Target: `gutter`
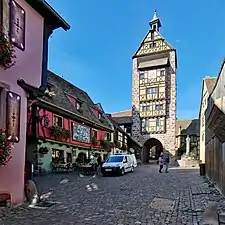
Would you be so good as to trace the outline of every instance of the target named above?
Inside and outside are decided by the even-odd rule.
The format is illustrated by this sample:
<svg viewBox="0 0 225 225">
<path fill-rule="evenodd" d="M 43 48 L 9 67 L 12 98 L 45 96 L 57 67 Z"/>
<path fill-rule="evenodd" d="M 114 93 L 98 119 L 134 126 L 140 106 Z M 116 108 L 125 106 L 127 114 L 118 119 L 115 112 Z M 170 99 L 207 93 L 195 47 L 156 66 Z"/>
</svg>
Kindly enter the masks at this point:
<svg viewBox="0 0 225 225">
<path fill-rule="evenodd" d="M 106 131 L 113 132 L 113 130 L 109 128 L 98 124 L 82 116 L 76 114 L 68 110 L 64 109 L 61 107 L 57 106 L 42 99 L 38 98 L 38 100 L 37 105 L 44 106 L 42 107 L 46 106 L 46 108 L 50 108 L 52 107 L 54 111 L 54 108 L 60 110 L 62 114 L 64 114 L 68 116 L 69 117 L 70 117 L 80 120 L 81 122 L 85 122 L 90 125 L 96 128 L 98 128 L 102 129 Z"/>
<path fill-rule="evenodd" d="M 46 21 L 51 21 L 50 24 L 53 25 L 54 25 L 54 29 L 61 27 L 66 31 L 70 29 L 70 25 L 52 8 L 45 0 L 26 0 L 27 3 L 31 5 L 31 7 L 35 9 L 38 13 L 44 17 Z"/>
</svg>

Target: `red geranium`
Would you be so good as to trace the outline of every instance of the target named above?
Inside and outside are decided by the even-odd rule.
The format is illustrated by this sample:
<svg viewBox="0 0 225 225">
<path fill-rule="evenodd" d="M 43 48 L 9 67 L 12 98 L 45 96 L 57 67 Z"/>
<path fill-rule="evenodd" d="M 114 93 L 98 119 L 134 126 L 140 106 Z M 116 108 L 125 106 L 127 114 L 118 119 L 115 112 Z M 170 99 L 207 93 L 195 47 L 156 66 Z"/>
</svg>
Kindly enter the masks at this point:
<svg viewBox="0 0 225 225">
<path fill-rule="evenodd" d="M 5 133 L 1 128 L 0 130 L 0 166 L 2 165 L 6 165 L 8 163 L 11 158 L 11 144 L 8 140 L 6 135 L 6 131 Z"/>
<path fill-rule="evenodd" d="M 15 63 L 15 61 L 16 57 L 14 48 L 12 43 L 8 41 L 8 40 L 5 34 L 0 30 L 0 65 L 5 69 L 12 67 Z"/>
</svg>

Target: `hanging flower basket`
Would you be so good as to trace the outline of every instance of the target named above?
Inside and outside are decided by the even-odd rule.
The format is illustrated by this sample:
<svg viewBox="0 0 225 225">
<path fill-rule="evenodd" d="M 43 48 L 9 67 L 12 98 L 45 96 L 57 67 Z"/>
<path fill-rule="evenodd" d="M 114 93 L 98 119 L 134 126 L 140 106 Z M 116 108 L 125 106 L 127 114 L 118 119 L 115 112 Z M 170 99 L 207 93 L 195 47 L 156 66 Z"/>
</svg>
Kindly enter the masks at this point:
<svg viewBox="0 0 225 225">
<path fill-rule="evenodd" d="M 1 128 L 0 130 L 0 166 L 2 166 L 7 165 L 7 164 L 11 158 L 11 144 L 8 140 L 6 135 L 6 131 L 5 133 Z"/>
<path fill-rule="evenodd" d="M 50 127 L 50 133 L 56 138 L 65 138 L 66 140 L 71 137 L 70 131 L 61 127 L 57 126 L 54 126 L 54 125 Z"/>
<path fill-rule="evenodd" d="M 0 66 L 2 66 L 5 70 L 11 67 L 16 63 L 15 59 L 17 58 L 15 54 L 15 52 L 13 44 L 9 42 L 5 34 L 0 30 Z"/>
</svg>

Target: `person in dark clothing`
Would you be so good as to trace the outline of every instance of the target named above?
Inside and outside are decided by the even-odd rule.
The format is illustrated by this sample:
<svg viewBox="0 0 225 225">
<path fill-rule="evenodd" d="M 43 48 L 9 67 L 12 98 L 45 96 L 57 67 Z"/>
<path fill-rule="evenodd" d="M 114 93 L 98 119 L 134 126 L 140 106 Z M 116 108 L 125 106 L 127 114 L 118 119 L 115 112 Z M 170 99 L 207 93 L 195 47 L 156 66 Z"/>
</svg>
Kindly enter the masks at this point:
<svg viewBox="0 0 225 225">
<path fill-rule="evenodd" d="M 101 169 L 102 163 L 103 165 L 102 159 L 100 154 L 97 159 L 97 169 L 95 174 L 94 177 L 99 174 L 99 172 Z"/>
<path fill-rule="evenodd" d="M 158 161 L 159 161 L 159 167 L 160 165 L 159 172 L 160 173 L 162 173 L 163 166 L 164 162 L 163 153 L 161 153 Z"/>
<path fill-rule="evenodd" d="M 166 168 L 166 171 L 164 172 L 168 173 L 168 169 L 170 161 L 169 154 L 166 154 L 164 157 L 164 164 Z"/>
<path fill-rule="evenodd" d="M 97 161 L 99 167 L 102 163 L 102 159 L 101 156 L 98 156 Z"/>
</svg>

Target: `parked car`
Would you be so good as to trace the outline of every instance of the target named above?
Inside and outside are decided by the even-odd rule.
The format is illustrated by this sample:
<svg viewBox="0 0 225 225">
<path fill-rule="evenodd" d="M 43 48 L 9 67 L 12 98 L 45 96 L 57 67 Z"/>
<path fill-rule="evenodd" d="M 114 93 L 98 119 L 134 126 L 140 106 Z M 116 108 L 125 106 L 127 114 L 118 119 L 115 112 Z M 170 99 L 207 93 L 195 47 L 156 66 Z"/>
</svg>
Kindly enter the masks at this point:
<svg viewBox="0 0 225 225">
<path fill-rule="evenodd" d="M 105 163 L 104 162 L 101 168 L 101 171 L 103 175 L 114 174 L 124 175 L 127 172 L 133 172 L 135 167 L 137 166 L 137 162 L 135 156 L 133 155 L 121 153 L 117 153 L 117 154 L 109 156 Z"/>
</svg>

